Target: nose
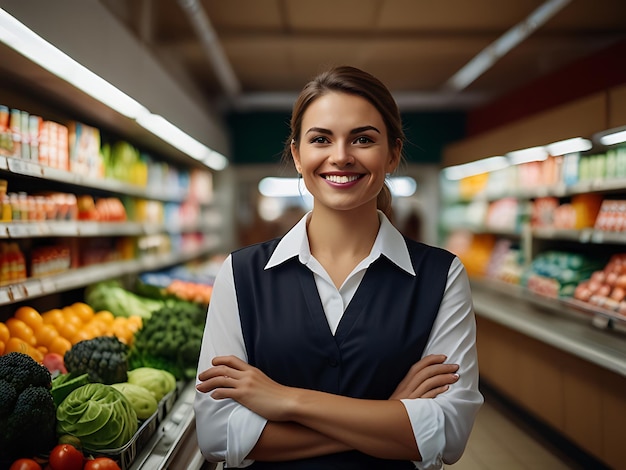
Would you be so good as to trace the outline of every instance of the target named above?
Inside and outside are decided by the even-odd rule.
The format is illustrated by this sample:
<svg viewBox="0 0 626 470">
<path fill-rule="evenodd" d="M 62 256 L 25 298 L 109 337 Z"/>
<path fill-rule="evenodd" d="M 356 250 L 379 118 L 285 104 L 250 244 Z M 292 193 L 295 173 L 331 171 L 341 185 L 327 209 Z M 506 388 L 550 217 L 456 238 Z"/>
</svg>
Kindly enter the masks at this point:
<svg viewBox="0 0 626 470">
<path fill-rule="evenodd" d="M 329 157 L 330 162 L 334 165 L 342 168 L 351 164 L 354 162 L 354 158 L 352 155 L 349 145 L 347 144 L 338 143 L 336 146 L 334 146 Z"/>
</svg>

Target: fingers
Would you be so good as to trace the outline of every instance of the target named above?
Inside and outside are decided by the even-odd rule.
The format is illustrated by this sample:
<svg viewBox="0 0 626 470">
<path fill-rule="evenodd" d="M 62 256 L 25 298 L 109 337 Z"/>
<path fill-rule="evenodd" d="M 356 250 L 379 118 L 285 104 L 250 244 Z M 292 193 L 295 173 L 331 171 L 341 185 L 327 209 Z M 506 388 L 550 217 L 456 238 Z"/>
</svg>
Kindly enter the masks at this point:
<svg viewBox="0 0 626 470">
<path fill-rule="evenodd" d="M 445 355 L 429 355 L 414 364 L 395 390 L 390 399 L 416 398 L 430 396 L 434 390 L 439 390 L 436 394 L 442 393 L 440 387 L 452 384 L 458 380 L 458 375 L 456 375 L 458 368 L 458 364 L 446 364 L 444 363 L 447 358 Z"/>
<path fill-rule="evenodd" d="M 235 369 L 243 370 L 247 366 L 249 366 L 249 364 L 237 357 L 233 355 L 229 355 L 227 356 L 217 356 L 213 358 L 212 363 L 214 366 L 221 365 L 225 365 L 231 367 Z"/>
<path fill-rule="evenodd" d="M 203 371 L 198 374 L 198 379 L 203 381 L 219 375 L 235 377 L 237 371 L 242 371 L 252 367 L 246 362 L 234 356 L 218 356 L 213 359 L 212 363 L 214 367 L 212 367 Z"/>
<path fill-rule="evenodd" d="M 431 390 L 420 397 L 416 397 L 419 398 L 434 398 L 438 396 L 440 394 L 448 390 L 450 386 L 449 385 L 445 385 Z"/>
<path fill-rule="evenodd" d="M 409 393 L 409 398 L 434 398 L 444 391 L 448 390 L 450 385 L 451 385 L 458 381 L 460 375 L 453 373 L 443 374 L 436 375 L 426 380 L 422 383 L 414 390 Z"/>
<path fill-rule="evenodd" d="M 232 377 L 224 375 L 214 375 L 206 374 L 210 376 L 202 378 L 200 373 L 199 377 L 201 382 L 197 384 L 196 389 L 201 392 L 207 393 L 208 392 L 216 391 L 220 389 L 233 388 L 235 379 Z M 222 397 L 218 397 L 219 393 L 211 395 L 215 398 L 224 398 Z M 209 371 L 204 371 L 207 372 L 212 371 L 209 368 Z"/>
</svg>

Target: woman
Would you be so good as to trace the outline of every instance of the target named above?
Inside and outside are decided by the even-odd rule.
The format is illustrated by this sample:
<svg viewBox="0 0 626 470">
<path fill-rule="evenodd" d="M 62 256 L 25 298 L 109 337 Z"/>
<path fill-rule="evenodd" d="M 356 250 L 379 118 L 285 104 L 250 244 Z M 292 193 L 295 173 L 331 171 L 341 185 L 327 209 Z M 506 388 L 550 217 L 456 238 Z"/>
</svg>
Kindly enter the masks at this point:
<svg viewBox="0 0 626 470">
<path fill-rule="evenodd" d="M 400 163 L 404 136 L 396 103 L 384 85 L 372 75 L 352 67 L 336 67 L 320 75 L 305 86 L 293 108 L 288 152 L 314 200 L 313 208 L 284 237 L 238 250 L 227 258 L 215 281 L 199 363 L 195 409 L 199 447 L 209 461 L 225 461 L 227 468 L 246 467 L 264 469 L 378 469 L 441 468 L 442 463 L 460 459 L 482 399 L 478 389 L 478 370 L 475 347 L 475 326 L 468 280 L 460 260 L 446 251 L 403 238 L 386 217 L 391 202 L 385 179 Z"/>
</svg>

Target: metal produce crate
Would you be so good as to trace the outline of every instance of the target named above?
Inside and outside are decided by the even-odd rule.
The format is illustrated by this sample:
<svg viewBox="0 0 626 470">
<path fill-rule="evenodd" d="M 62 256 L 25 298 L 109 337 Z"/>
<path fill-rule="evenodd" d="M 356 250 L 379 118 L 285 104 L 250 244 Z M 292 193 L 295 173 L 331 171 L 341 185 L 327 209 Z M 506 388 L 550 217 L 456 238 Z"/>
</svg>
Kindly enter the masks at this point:
<svg viewBox="0 0 626 470">
<path fill-rule="evenodd" d="M 120 448 L 116 449 L 110 449 L 94 451 L 85 449 L 85 454 L 91 455 L 95 457 L 108 457 L 116 461 L 122 470 L 128 470 L 137 456 L 138 452 L 140 452 L 156 431 L 159 422 L 158 417 L 158 410 L 152 416 L 141 423 L 137 431 L 128 443 Z"/>
</svg>

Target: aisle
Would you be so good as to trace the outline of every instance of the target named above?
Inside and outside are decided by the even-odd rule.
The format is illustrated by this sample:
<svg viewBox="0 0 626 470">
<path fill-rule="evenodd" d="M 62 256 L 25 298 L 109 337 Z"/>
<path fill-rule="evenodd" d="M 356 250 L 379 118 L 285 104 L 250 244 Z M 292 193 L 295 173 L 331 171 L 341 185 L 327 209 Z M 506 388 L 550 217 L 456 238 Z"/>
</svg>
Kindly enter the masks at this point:
<svg viewBox="0 0 626 470">
<path fill-rule="evenodd" d="M 549 433 L 542 426 L 522 415 L 519 410 L 513 409 L 498 396 L 491 392 L 483 390 L 485 402 L 479 413 L 464 456 L 456 464 L 446 466 L 445 470 L 596 470 L 601 470 L 605 467 L 585 455 L 565 444 L 558 438 Z"/>
</svg>

